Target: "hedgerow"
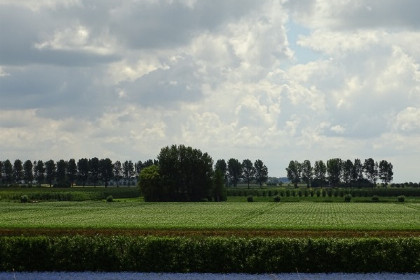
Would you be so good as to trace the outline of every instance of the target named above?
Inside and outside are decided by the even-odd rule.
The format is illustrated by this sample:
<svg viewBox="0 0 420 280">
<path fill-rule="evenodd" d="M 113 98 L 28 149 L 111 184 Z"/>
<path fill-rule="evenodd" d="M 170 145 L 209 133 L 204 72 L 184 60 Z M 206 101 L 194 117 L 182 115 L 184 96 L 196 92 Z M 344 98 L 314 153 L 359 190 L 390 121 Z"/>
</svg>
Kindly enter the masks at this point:
<svg viewBox="0 0 420 280">
<path fill-rule="evenodd" d="M 55 237 L 49 236 L 27 237 L 17 236 L 15 237 L 0 237 L 0 271 L 106 271 L 185 272 L 241 273 L 304 272 L 420 272 L 420 238 L 291 238 L 259 238 L 219 237 L 197 238 L 175 237 L 89 236 L 67 236 Z"/>
</svg>

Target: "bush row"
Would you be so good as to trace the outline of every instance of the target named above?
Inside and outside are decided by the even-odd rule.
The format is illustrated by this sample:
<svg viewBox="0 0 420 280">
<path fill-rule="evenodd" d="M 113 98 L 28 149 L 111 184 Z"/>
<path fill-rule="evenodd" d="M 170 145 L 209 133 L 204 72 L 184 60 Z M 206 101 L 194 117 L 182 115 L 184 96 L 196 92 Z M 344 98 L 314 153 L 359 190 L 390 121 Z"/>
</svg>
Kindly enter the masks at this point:
<svg viewBox="0 0 420 280">
<path fill-rule="evenodd" d="M 357 238 L 347 239 L 321 238 L 317 239 L 305 238 L 296 239 L 288 238 L 260 238 L 216 237 L 202 238 L 168 237 L 93 236 L 29 237 L 0 237 L 0 271 L 131 271 L 154 272 L 193 272 L 234 273 L 305 272 L 420 272 L 420 238 Z"/>
<path fill-rule="evenodd" d="M 29 201 L 74 201 L 97 200 L 105 199 L 109 196 L 116 198 L 133 198 L 141 196 L 138 188 L 134 187 L 130 187 L 118 188 L 114 187 L 104 188 L 78 188 L 62 189 L 40 188 L 23 188 L 3 189 L 0 193 L 0 200 L 20 200 L 22 196 L 26 196 Z"/>
<path fill-rule="evenodd" d="M 370 197 L 374 196 L 385 197 L 396 197 L 402 195 L 409 197 L 420 197 L 420 189 L 409 188 L 393 189 L 380 189 L 382 188 L 374 189 L 340 189 L 326 188 L 324 189 L 296 189 L 274 190 L 236 189 L 227 189 L 227 196 L 259 196 L 263 197 L 267 196 L 296 197 L 343 197 L 347 194 L 351 194 L 353 198 L 354 197 Z"/>
</svg>

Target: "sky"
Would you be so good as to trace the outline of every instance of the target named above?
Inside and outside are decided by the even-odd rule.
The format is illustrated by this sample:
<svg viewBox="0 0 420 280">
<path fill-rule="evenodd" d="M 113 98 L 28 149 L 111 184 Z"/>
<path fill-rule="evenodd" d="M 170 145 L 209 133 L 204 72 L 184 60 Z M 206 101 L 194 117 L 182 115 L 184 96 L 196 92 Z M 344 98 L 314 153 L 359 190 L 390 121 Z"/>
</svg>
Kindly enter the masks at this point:
<svg viewBox="0 0 420 280">
<path fill-rule="evenodd" d="M 284 177 L 289 160 L 327 160 L 332 158 L 388 160 L 394 167 L 394 182 L 420 182 L 420 16 L 420 0 L 353 0 L 303 0 L 297 1 L 275 0 L 94 0 L 90 1 L 66 0 L 0 0 L 0 159 L 42 160 L 92 157 L 139 161 L 156 158 L 163 146 L 184 144 L 208 153 L 214 159 L 260 159 L 268 166 L 269 176 Z"/>
</svg>

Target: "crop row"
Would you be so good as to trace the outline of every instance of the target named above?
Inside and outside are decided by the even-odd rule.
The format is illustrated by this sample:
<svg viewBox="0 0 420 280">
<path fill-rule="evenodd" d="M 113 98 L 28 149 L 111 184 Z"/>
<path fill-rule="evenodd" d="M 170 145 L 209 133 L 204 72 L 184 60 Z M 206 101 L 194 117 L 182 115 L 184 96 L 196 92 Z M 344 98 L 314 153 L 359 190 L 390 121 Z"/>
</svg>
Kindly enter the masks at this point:
<svg viewBox="0 0 420 280">
<path fill-rule="evenodd" d="M 273 196 L 288 197 L 343 197 L 347 194 L 350 194 L 354 197 L 369 197 L 373 196 L 388 197 L 394 197 L 402 195 L 410 197 L 420 197 L 420 188 L 386 188 L 364 189 L 340 188 L 310 188 L 286 189 L 288 188 L 258 189 L 239 189 L 231 188 L 227 190 L 227 196 L 254 196 L 269 197 Z"/>
<path fill-rule="evenodd" d="M 72 236 L 52 237 L 41 236 L 37 237 L 0 237 L 0 271 L 123 271 L 186 272 L 212 272 L 223 273 L 238 272 L 243 273 L 298 272 L 420 272 L 420 238 L 359 238 L 345 239 L 323 238 L 318 239 L 304 238 L 297 239 L 287 238 L 224 238 L 220 237 L 198 238 L 169 237 L 91 236 Z"/>
<path fill-rule="evenodd" d="M 267 229 L 344 230 L 420 230 L 419 209 L 419 203 L 277 203 L 272 202 L 252 203 L 237 203 L 233 202 L 217 203 L 161 203 L 125 202 L 106 203 L 107 202 L 57 202 L 24 204 L 18 203 L 0 202 L 0 228 L 120 228 L 143 229 Z"/>
</svg>

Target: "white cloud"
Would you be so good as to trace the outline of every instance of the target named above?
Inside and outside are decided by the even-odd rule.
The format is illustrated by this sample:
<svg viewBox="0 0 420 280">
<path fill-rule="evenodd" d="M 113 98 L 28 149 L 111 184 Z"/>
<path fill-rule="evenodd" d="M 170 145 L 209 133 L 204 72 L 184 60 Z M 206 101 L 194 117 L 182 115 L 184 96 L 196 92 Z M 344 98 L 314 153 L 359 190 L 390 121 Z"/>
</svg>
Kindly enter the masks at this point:
<svg viewBox="0 0 420 280">
<path fill-rule="evenodd" d="M 420 133 L 420 108 L 411 107 L 407 107 L 407 108 L 397 114 L 394 125 L 396 129 L 402 133 L 406 134 L 407 133 Z"/>
<path fill-rule="evenodd" d="M 269 166 L 270 176 L 285 176 L 284 168 L 290 160 L 341 158 L 388 158 L 396 160 L 394 166 L 406 164 L 401 155 L 420 153 L 417 147 L 419 139 L 420 76 L 419 19 L 412 15 L 419 5 L 412 1 L 381 1 L 377 3 L 362 1 L 187 1 L 45 1 L 0 1 L 0 33 L 5 43 L 0 46 L 0 125 L 2 129 L 0 148 L 8 158 L 60 158 L 96 156 L 122 160 L 142 160 L 155 157 L 163 145 L 184 144 L 200 148 L 217 158 L 261 158 Z M 288 37 L 294 29 L 287 31 L 285 27 L 290 20 L 302 26 L 306 32 Z M 315 54 L 306 63 L 297 63 L 301 50 L 309 50 Z M 401 180 L 414 180 L 416 175 L 404 173 Z"/>
</svg>

